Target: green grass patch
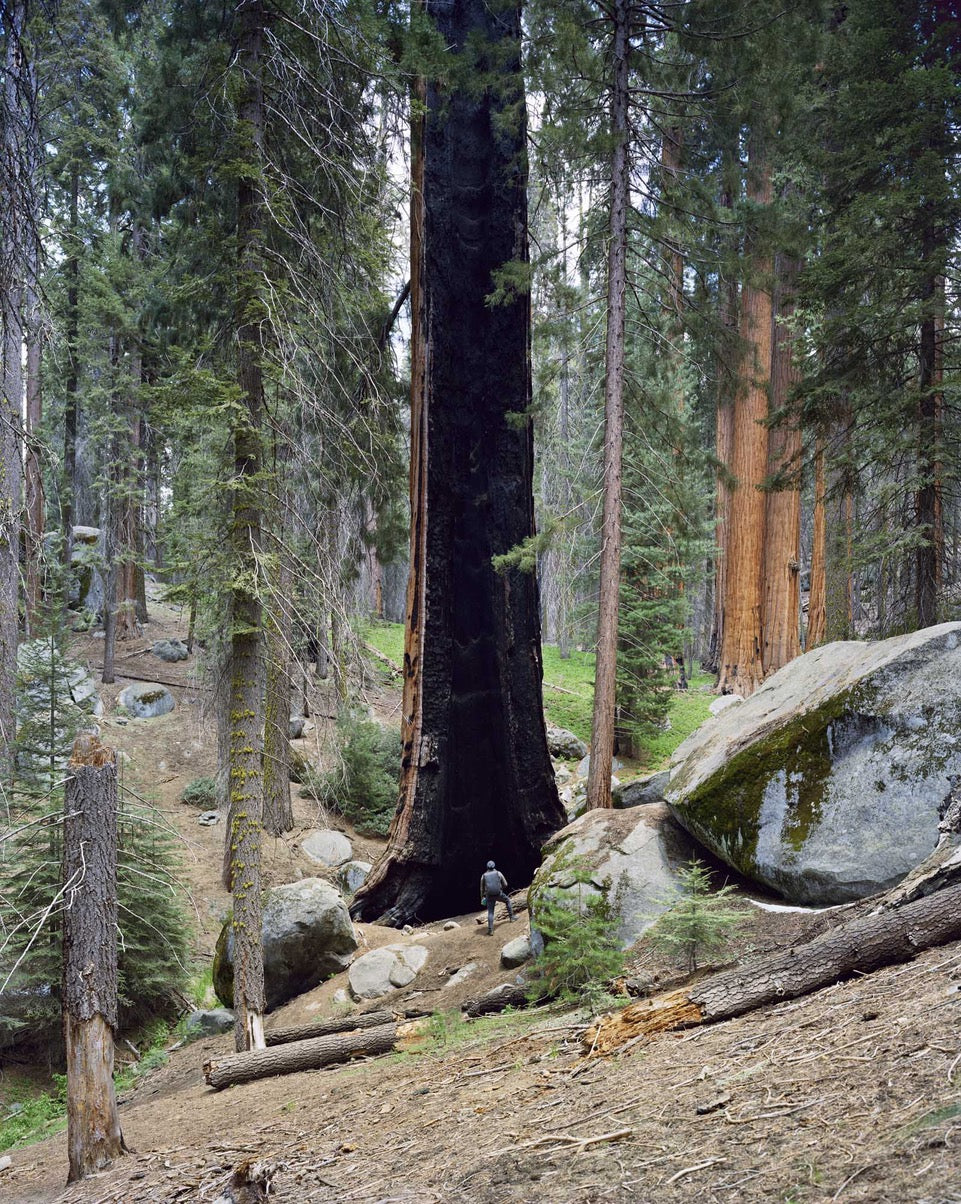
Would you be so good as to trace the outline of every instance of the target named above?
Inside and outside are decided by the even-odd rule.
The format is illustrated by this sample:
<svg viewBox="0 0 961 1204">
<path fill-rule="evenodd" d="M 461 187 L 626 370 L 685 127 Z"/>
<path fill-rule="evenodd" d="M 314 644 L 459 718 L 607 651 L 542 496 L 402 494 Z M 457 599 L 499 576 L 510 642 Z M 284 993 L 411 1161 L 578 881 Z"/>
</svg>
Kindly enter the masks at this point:
<svg viewBox="0 0 961 1204">
<path fill-rule="evenodd" d="M 555 645 L 543 645 L 542 651 L 544 671 L 543 695 L 545 715 L 550 723 L 570 731 L 589 744 L 592 718 L 594 675 L 594 653 L 573 650 L 567 659 L 562 659 Z M 712 675 L 694 672 L 687 691 L 673 691 L 669 714 L 671 729 L 654 733 L 644 742 L 645 752 L 642 765 L 646 770 L 655 771 L 666 766 L 677 746 L 709 716 L 709 707 L 715 695 L 701 687 L 714 684 Z M 402 624 L 375 622 L 363 628 L 363 639 L 396 664 L 403 664 L 404 628 Z"/>
<path fill-rule="evenodd" d="M 0 1152 L 32 1144 L 63 1130 L 66 1126 L 66 1075 L 54 1075 L 55 1087 L 53 1091 L 38 1093 L 26 1087 L 14 1090 L 0 1113 Z"/>
<path fill-rule="evenodd" d="M 710 705 L 716 695 L 701 688 L 706 685 L 713 687 L 714 679 L 712 675 L 696 672 L 691 677 L 688 690 L 674 690 L 669 711 L 670 729 L 655 733 L 644 741 L 645 757 L 645 767 L 652 772 L 666 767 L 677 747 L 710 716 Z"/>
</svg>

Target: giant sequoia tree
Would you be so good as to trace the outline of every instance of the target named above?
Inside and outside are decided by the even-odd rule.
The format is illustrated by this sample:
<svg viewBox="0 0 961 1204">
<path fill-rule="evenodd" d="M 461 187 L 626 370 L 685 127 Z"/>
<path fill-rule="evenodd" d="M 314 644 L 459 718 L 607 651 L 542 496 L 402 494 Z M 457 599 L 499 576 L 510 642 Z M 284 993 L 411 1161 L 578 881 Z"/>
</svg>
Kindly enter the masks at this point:
<svg viewBox="0 0 961 1204">
<path fill-rule="evenodd" d="M 395 924 L 477 906 L 476 882 L 487 858 L 494 857 L 514 887 L 530 881 L 544 839 L 564 822 L 548 755 L 542 707 L 537 579 L 515 568 L 497 574 L 491 560 L 533 534 L 532 433 L 530 420 L 529 299 L 526 287 L 527 228 L 524 94 L 519 71 L 521 21 L 515 4 L 490 6 L 481 0 L 427 1 L 427 12 L 448 49 L 444 77 L 425 85 L 425 117 L 416 133 L 412 252 L 412 531 L 406 643 L 401 792 L 386 852 L 355 899 L 354 914 Z"/>
</svg>

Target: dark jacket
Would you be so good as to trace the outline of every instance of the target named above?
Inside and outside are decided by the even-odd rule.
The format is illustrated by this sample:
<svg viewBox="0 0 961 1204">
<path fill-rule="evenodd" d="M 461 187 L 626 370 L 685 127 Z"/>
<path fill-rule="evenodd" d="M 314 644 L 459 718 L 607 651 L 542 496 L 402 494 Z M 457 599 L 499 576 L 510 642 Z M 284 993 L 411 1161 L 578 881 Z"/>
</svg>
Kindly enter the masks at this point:
<svg viewBox="0 0 961 1204">
<path fill-rule="evenodd" d="M 485 871 L 480 880 L 480 893 L 482 898 L 488 895 L 497 897 L 506 893 L 507 881 L 503 874 L 496 869 Z"/>
</svg>

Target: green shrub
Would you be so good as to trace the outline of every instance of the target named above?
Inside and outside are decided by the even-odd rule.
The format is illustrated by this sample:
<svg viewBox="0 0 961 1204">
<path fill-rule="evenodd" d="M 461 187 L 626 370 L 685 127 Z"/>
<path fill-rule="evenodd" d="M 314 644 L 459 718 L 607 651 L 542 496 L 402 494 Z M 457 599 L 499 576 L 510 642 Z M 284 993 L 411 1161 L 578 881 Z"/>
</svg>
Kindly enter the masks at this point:
<svg viewBox="0 0 961 1204">
<path fill-rule="evenodd" d="M 5 1107 L 5 1115 L 0 1120 L 0 1152 L 41 1140 L 63 1129 L 66 1125 L 66 1075 L 54 1075 L 55 1089 L 50 1093 L 34 1094 L 19 1090 Z"/>
<path fill-rule="evenodd" d="M 180 800 L 185 804 L 205 809 L 215 809 L 218 805 L 218 796 L 216 779 L 209 777 L 201 777 L 193 780 L 184 788 Z"/>
<path fill-rule="evenodd" d="M 664 952 L 678 956 L 689 971 L 697 970 L 699 956 L 720 953 L 727 947 L 743 917 L 741 913 L 728 906 L 728 900 L 735 888 L 729 885 L 716 890 L 712 890 L 709 868 L 694 858 L 679 875 L 681 894 L 671 904 L 669 910 L 662 914 L 647 934 L 654 946 Z"/>
<path fill-rule="evenodd" d="M 533 1002 L 550 999 L 587 1001 L 593 1009 L 607 993 L 608 985 L 623 969 L 623 954 L 618 941 L 615 910 L 607 889 L 601 891 L 593 884 L 590 868 L 583 858 L 562 852 L 555 861 L 553 873 L 564 878 L 564 887 L 547 887 L 540 890 L 532 901 L 532 925 L 543 937 L 544 949 L 530 966 L 528 974 L 528 998 Z"/>
<path fill-rule="evenodd" d="M 306 791 L 343 816 L 362 834 L 386 836 L 397 803 L 401 747 L 399 733 L 385 729 L 370 719 L 347 713 L 338 720 L 339 764 L 329 772 L 306 783 L 302 795 Z"/>
</svg>

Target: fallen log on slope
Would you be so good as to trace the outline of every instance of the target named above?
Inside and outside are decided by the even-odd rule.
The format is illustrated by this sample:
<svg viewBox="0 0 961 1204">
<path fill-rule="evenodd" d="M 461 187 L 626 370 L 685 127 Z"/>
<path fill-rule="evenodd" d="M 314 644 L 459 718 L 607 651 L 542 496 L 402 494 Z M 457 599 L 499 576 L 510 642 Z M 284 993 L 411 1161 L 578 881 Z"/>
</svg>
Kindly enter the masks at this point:
<svg viewBox="0 0 961 1204">
<path fill-rule="evenodd" d="M 203 1067 L 206 1083 L 217 1090 L 233 1085 L 288 1073 L 316 1069 L 362 1057 L 378 1055 L 411 1047 L 417 1044 L 424 1031 L 423 1025 L 390 1023 L 373 1028 L 329 1035 L 230 1055 L 221 1059 L 207 1061 Z"/>
<path fill-rule="evenodd" d="M 396 1017 L 390 1011 L 377 1011 L 358 1015 L 314 1021 L 303 1025 L 273 1028 L 265 1032 L 265 1042 L 268 1047 L 358 1030 L 368 1029 L 392 1023 Z"/>
<path fill-rule="evenodd" d="M 634 1040 L 660 1032 L 728 1019 L 768 1004 L 802 996 L 846 978 L 910 960 L 920 951 L 961 938 L 961 883 L 890 910 L 855 919 L 823 933 L 808 942 L 710 976 L 690 986 L 648 999 L 602 1017 L 585 1034 L 583 1041 L 589 1054 L 608 1054 Z"/>
<path fill-rule="evenodd" d="M 504 983 L 489 990 L 477 998 L 466 1001 L 464 1010 L 469 1018 L 476 1018 L 484 1015 L 503 1011 L 509 1007 L 523 1008 L 529 1005 L 526 987 L 510 983 Z"/>
</svg>

